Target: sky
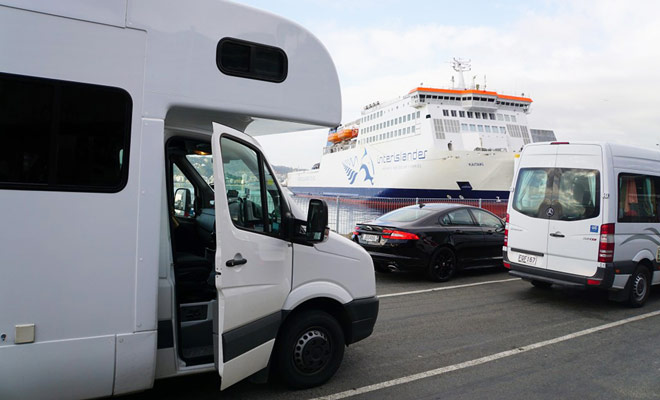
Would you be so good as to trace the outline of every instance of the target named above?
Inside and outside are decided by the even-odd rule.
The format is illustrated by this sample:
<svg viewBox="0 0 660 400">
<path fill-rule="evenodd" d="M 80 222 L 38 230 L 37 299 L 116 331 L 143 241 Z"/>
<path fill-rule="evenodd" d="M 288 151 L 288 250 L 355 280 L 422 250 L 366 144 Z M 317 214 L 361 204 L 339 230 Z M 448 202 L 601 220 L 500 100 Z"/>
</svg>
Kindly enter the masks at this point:
<svg viewBox="0 0 660 400">
<path fill-rule="evenodd" d="M 503 0 L 478 1 L 474 0 L 453 1 L 427 0 L 408 1 L 390 0 L 243 0 L 242 3 L 283 16 L 304 26 L 323 42 L 333 59 L 338 72 L 342 95 L 342 123 L 357 119 L 363 106 L 373 102 L 398 98 L 422 83 L 427 87 L 449 87 L 454 73 L 449 63 L 455 57 L 471 59 L 472 71 L 466 73 L 466 84 L 475 76 L 477 84 L 486 81 L 487 89 L 503 94 L 524 95 L 533 99 L 532 112 L 527 116 L 530 128 L 554 130 L 558 140 L 601 140 L 650 147 L 660 147 L 660 1 L 580 0 L 564 1 L 544 0 L 523 2 Z M 307 169 L 319 161 L 327 135 L 327 129 L 258 137 L 271 163 Z"/>
</svg>

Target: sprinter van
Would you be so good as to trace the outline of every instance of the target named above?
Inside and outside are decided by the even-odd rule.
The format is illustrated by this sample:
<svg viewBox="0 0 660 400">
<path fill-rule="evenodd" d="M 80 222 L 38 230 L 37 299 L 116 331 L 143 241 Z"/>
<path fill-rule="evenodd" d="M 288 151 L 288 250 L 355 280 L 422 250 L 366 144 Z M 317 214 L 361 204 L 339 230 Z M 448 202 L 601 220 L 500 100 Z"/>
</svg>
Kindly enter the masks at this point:
<svg viewBox="0 0 660 400">
<path fill-rule="evenodd" d="M 642 306 L 648 297 L 651 286 L 660 282 L 660 151 L 606 143 L 582 143 L 554 142 L 527 145 L 522 151 L 509 202 L 504 250 L 505 266 L 510 267 L 510 274 L 527 280 L 537 287 L 548 287 L 553 284 L 580 288 L 593 287 L 609 290 L 611 299 L 623 301 L 634 307 Z"/>
<path fill-rule="evenodd" d="M 247 377 L 260 382 L 275 374 L 292 387 L 310 387 L 327 381 L 340 366 L 345 346 L 370 336 L 377 317 L 378 304 L 371 258 L 361 247 L 327 229 L 327 207 L 322 200 L 311 200 L 305 216 L 282 188 L 254 136 L 337 125 L 341 118 L 340 90 L 335 66 L 323 45 L 304 28 L 276 16 L 236 4 L 212 0 L 188 2 L 169 0 L 60 0 L 56 2 L 0 0 L 0 202 L 3 218 L 0 233 L 0 399 L 59 398 L 88 398 L 121 394 L 151 388 L 155 379 L 216 370 L 223 389 Z"/>
</svg>

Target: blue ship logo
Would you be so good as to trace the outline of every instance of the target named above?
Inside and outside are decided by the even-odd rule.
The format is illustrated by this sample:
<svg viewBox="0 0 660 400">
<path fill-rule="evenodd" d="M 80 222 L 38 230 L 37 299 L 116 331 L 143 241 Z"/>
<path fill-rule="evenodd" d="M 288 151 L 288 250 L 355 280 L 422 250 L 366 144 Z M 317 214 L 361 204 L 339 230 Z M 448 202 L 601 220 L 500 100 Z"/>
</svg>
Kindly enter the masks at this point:
<svg viewBox="0 0 660 400">
<path fill-rule="evenodd" d="M 358 155 L 344 160 L 343 165 L 346 175 L 350 185 L 353 185 L 362 171 L 364 171 L 364 177 L 363 181 L 369 181 L 373 186 L 374 172 L 374 165 L 372 160 L 365 148 L 363 156 L 358 160 Z"/>
</svg>

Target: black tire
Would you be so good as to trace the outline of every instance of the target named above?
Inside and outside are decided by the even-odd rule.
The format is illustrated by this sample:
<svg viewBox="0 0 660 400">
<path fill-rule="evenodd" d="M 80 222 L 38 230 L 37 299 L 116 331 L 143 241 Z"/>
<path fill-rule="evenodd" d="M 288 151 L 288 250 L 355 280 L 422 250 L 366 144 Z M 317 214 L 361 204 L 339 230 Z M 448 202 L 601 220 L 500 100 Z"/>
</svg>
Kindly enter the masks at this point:
<svg viewBox="0 0 660 400">
<path fill-rule="evenodd" d="M 432 258 L 428 268 L 427 274 L 430 279 L 437 282 L 445 282 L 451 279 L 455 275 L 457 268 L 457 260 L 453 251 L 449 248 L 443 247 L 436 252 Z"/>
<path fill-rule="evenodd" d="M 552 283 L 544 281 L 532 280 L 531 283 L 534 287 L 541 289 L 547 289 L 551 287 L 552 285 Z"/>
<path fill-rule="evenodd" d="M 278 341 L 276 351 L 276 360 L 277 372 L 285 384 L 291 388 L 300 389 L 309 388 L 323 384 L 333 376 L 339 367 L 343 358 L 345 343 L 343 330 L 336 319 L 326 312 L 314 310 L 309 310 L 293 316 L 282 328 Z"/>
<path fill-rule="evenodd" d="M 651 287 L 650 276 L 649 269 L 639 264 L 630 279 L 630 285 L 627 303 L 630 307 L 638 308 L 643 306 L 649 295 Z"/>
</svg>

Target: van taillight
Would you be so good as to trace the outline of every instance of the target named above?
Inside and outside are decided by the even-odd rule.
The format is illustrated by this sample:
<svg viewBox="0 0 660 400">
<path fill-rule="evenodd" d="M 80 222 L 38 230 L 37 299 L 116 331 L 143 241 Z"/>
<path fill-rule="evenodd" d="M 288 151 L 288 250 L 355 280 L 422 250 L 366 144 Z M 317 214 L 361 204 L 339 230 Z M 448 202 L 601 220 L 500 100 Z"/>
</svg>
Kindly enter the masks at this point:
<svg viewBox="0 0 660 400">
<path fill-rule="evenodd" d="M 614 249 L 615 245 L 614 239 L 615 228 L 615 224 L 602 224 L 601 227 L 598 257 L 598 262 L 608 263 L 609 262 L 613 262 Z"/>
<path fill-rule="evenodd" d="M 504 242 L 503 245 L 504 247 L 508 247 L 508 242 L 509 224 L 509 215 L 507 212 L 505 222 L 504 238 Z"/>
</svg>

